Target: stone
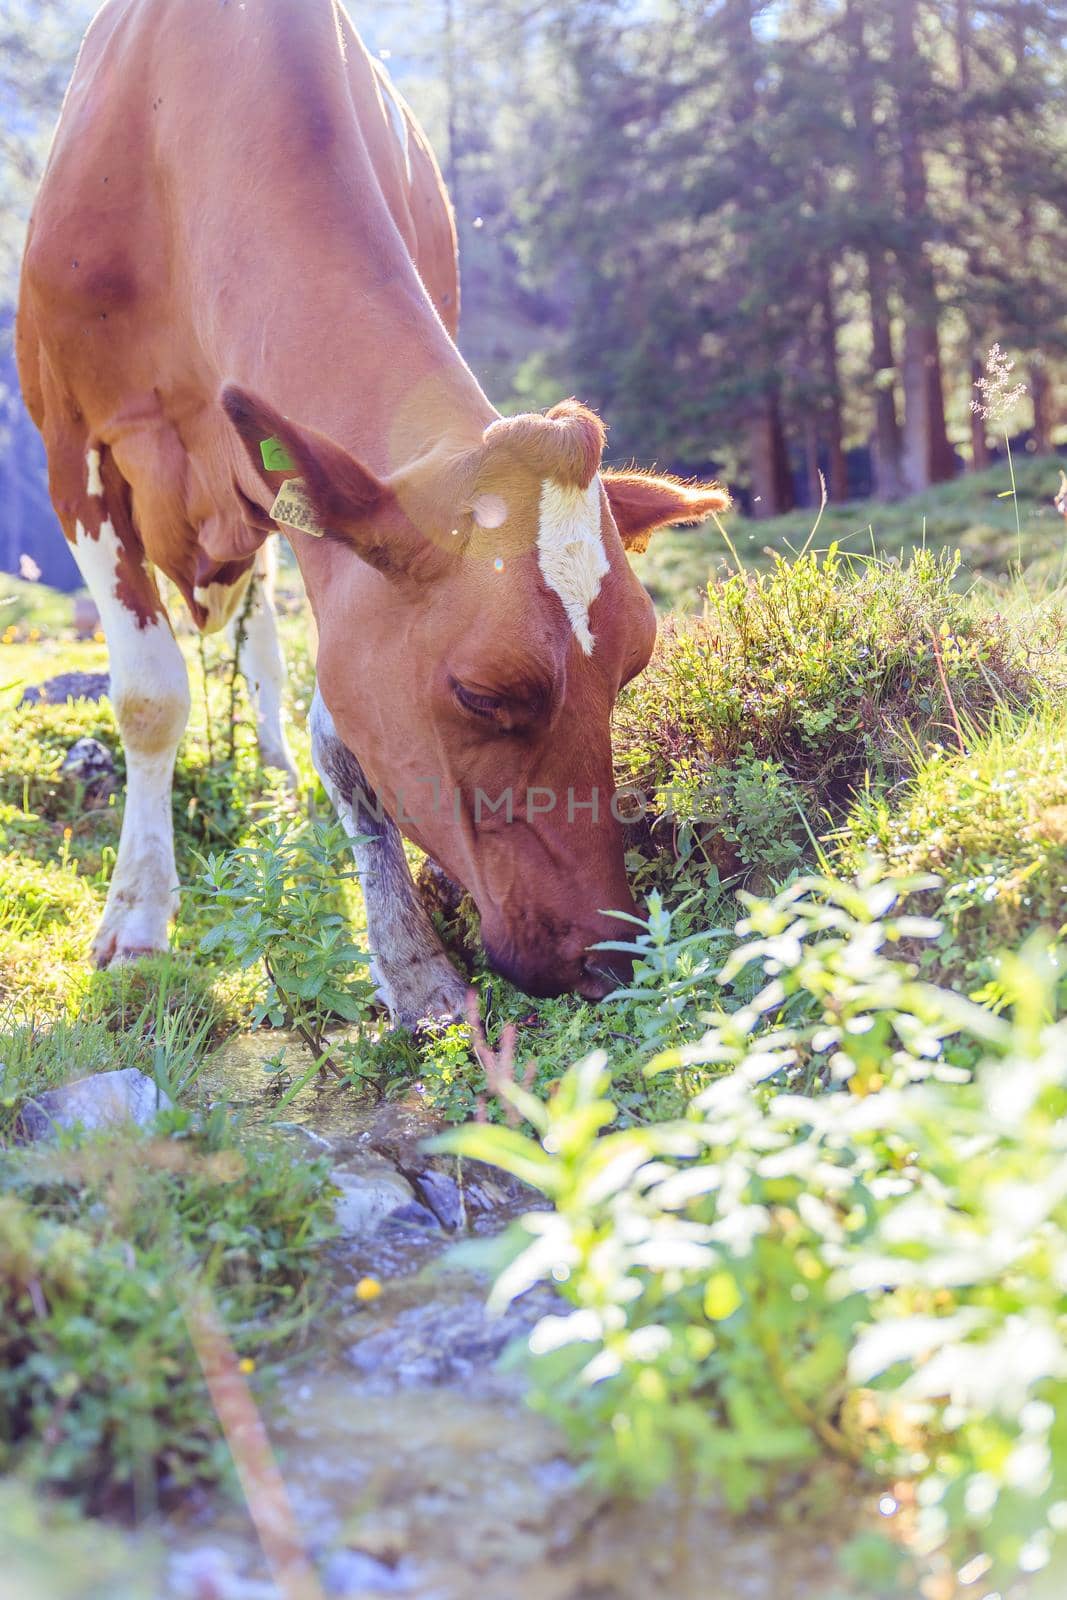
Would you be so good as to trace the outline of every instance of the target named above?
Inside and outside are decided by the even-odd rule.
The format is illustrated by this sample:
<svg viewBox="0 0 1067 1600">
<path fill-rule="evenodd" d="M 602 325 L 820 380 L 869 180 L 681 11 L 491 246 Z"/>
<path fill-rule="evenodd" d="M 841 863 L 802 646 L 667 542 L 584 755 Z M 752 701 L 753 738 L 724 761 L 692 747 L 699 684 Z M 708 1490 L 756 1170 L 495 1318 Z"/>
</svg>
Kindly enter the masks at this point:
<svg viewBox="0 0 1067 1600">
<path fill-rule="evenodd" d="M 90 673 L 78 671 L 71 671 L 51 678 L 40 684 L 27 687 L 21 697 L 20 704 L 39 704 L 58 705 L 74 699 L 97 701 L 107 696 L 109 689 L 109 675 L 105 673 Z"/>
<path fill-rule="evenodd" d="M 82 784 L 87 791 L 99 792 L 112 787 L 117 779 L 113 755 L 101 741 L 91 737 L 83 737 L 75 742 L 68 751 L 61 765 L 60 771 L 63 776 Z"/>
<path fill-rule="evenodd" d="M 340 1191 L 335 1203 L 335 1221 L 343 1236 L 348 1238 L 361 1237 L 373 1232 L 385 1219 L 402 1207 L 411 1205 L 414 1199 L 412 1188 L 400 1174 L 384 1164 L 358 1173 L 339 1168 L 332 1172 L 331 1181 Z"/>
<path fill-rule="evenodd" d="M 79 1126 L 88 1131 L 128 1124 L 148 1126 L 161 1110 L 172 1109 L 172 1102 L 153 1080 L 135 1068 L 126 1068 L 74 1080 L 58 1088 L 46 1091 L 25 1103 L 18 1114 L 21 1136 L 28 1141 L 47 1139 L 60 1130 L 69 1130 Z"/>
<path fill-rule="evenodd" d="M 339 1549 L 330 1553 L 321 1564 L 321 1574 L 326 1594 L 332 1596 L 356 1596 L 368 1593 L 373 1595 L 411 1592 L 410 1577 L 401 1566 L 391 1567 L 362 1551 L 350 1549 Z"/>
</svg>

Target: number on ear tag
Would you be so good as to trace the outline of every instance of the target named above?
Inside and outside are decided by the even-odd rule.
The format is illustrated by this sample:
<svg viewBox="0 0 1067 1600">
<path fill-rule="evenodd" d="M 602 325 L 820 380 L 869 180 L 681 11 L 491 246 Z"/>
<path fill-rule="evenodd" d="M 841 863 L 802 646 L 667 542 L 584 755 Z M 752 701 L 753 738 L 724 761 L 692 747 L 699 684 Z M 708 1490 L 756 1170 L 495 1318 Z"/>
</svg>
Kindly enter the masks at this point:
<svg viewBox="0 0 1067 1600">
<path fill-rule="evenodd" d="M 289 479 L 282 486 L 269 513 L 273 520 L 314 537 L 324 537 L 325 531 L 316 521 L 313 509 L 300 479 Z"/>
</svg>

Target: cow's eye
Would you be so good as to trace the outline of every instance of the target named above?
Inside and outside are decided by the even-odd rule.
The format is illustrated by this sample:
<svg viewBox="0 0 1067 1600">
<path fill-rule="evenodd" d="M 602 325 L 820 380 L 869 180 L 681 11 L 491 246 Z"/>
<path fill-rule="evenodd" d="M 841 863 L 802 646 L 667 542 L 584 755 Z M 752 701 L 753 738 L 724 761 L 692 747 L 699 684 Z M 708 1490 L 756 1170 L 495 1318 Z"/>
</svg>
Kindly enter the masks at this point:
<svg viewBox="0 0 1067 1600">
<path fill-rule="evenodd" d="M 471 690 L 455 681 L 452 686 L 454 698 L 463 709 L 476 716 L 489 720 L 495 719 L 504 703 L 501 697 Z"/>
</svg>

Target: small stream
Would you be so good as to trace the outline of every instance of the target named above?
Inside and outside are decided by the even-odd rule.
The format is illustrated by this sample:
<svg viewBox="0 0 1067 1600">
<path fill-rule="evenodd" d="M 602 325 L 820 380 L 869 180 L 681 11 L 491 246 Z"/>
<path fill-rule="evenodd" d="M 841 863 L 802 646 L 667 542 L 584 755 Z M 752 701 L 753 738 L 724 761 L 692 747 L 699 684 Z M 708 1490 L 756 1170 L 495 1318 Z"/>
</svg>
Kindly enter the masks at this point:
<svg viewBox="0 0 1067 1600">
<path fill-rule="evenodd" d="M 499 1319 L 485 1314 L 486 1278 L 448 1259 L 458 1233 L 494 1231 L 530 1204 L 530 1194 L 482 1168 L 457 1188 L 449 1161 L 421 1156 L 417 1144 L 435 1125 L 416 1103 L 368 1109 L 343 1090 L 307 1088 L 283 1113 L 294 1148 L 329 1149 L 343 1193 L 339 1214 L 346 1236 L 332 1248 L 329 1304 L 309 1348 L 292 1357 L 261 1407 L 314 1577 L 299 1598 L 401 1596 L 425 1600 L 614 1600 L 825 1600 L 845 1593 L 834 1553 L 846 1526 L 789 1527 L 729 1515 L 711 1503 L 684 1506 L 667 1494 L 645 1505 L 613 1500 L 581 1480 L 555 1427 L 523 1405 L 521 1377 L 499 1366 L 497 1357 L 551 1305 L 550 1291 L 536 1291 Z M 248 1511 L 215 1497 L 166 1520 L 166 1600 L 279 1600 Z M 256 1120 L 271 1114 L 262 1062 L 277 1049 L 277 1034 L 239 1039 L 212 1062 L 200 1083 L 210 1099 L 225 1098 Z M 353 1290 L 367 1276 L 382 1283 L 379 1297 L 362 1303 Z M 845 1504 L 837 1514 L 856 1526 L 856 1506 Z"/>
</svg>

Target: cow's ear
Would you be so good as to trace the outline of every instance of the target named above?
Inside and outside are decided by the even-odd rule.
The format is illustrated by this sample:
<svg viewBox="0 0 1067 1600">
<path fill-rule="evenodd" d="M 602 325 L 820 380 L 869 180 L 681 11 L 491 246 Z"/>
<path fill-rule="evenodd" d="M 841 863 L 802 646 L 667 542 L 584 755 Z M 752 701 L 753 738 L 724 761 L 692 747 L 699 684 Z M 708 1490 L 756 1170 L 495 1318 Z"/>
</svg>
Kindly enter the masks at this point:
<svg viewBox="0 0 1067 1600">
<path fill-rule="evenodd" d="M 718 484 L 686 483 L 676 478 L 637 471 L 607 471 L 601 476 L 623 545 L 629 552 L 640 553 L 646 549 L 652 533 L 660 527 L 678 524 L 695 525 L 705 520 L 708 516 L 726 511 L 731 505 L 730 494 Z"/>
<path fill-rule="evenodd" d="M 317 525 L 330 537 L 350 545 L 363 559 L 389 575 L 408 571 L 426 546 L 426 541 L 399 511 L 394 490 L 337 443 L 313 428 L 291 422 L 274 408 L 237 385 L 227 384 L 220 394 L 220 404 L 233 425 L 259 475 L 276 490 L 289 478 L 299 478 Z"/>
</svg>

